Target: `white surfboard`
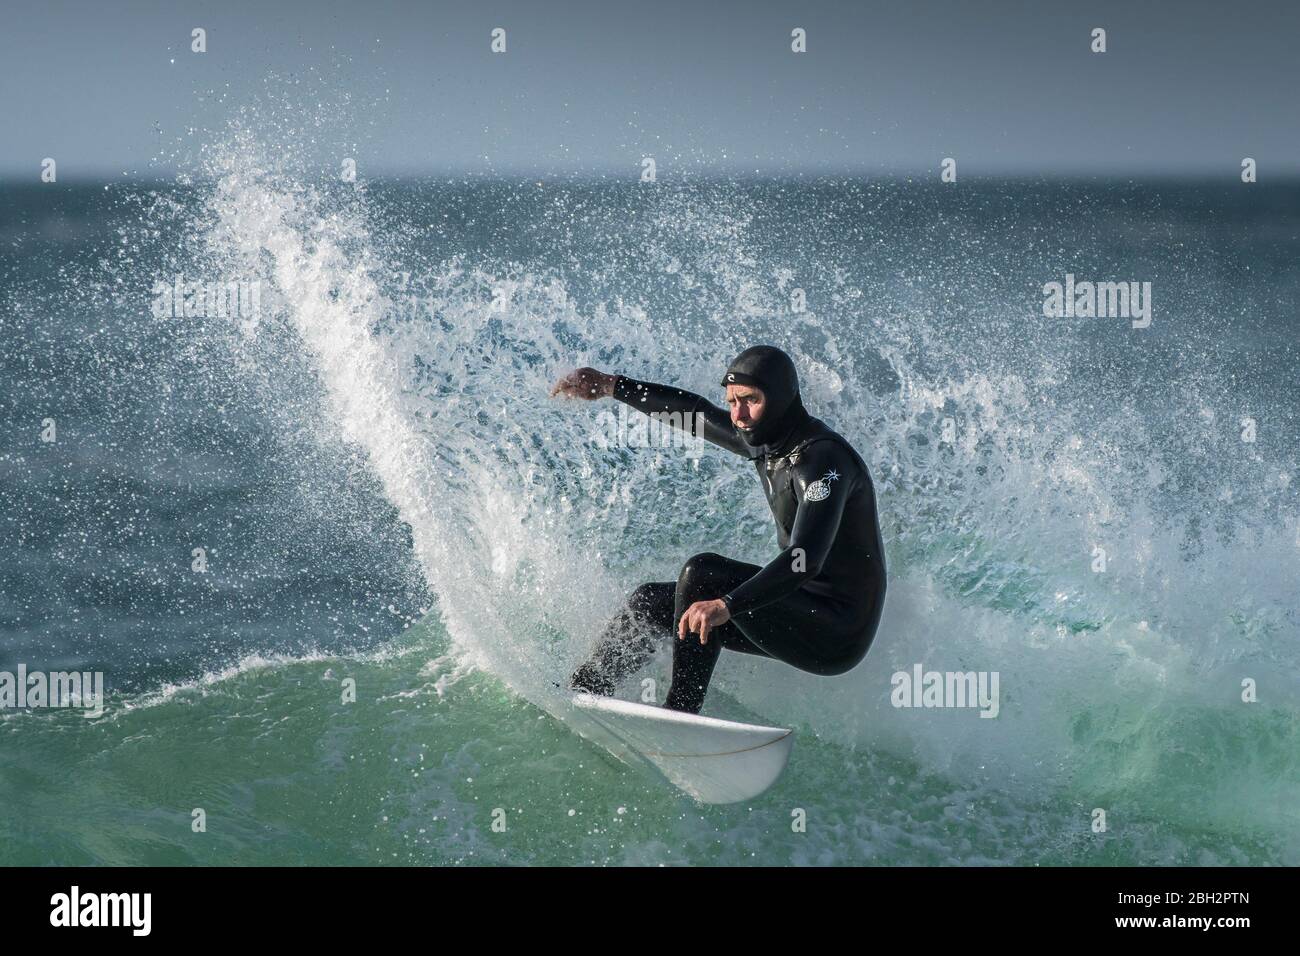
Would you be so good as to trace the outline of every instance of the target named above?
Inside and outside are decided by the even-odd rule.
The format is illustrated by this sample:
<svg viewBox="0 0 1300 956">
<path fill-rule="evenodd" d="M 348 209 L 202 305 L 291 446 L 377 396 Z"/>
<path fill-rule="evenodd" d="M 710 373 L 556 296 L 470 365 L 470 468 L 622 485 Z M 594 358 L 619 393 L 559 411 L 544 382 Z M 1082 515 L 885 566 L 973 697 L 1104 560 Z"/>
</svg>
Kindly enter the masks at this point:
<svg viewBox="0 0 1300 956">
<path fill-rule="evenodd" d="M 600 744 L 626 763 L 648 763 L 676 786 L 704 804 L 741 802 L 763 793 L 779 778 L 787 763 L 793 741 L 792 730 L 754 725 L 679 712 L 658 707 L 583 693 L 573 697 L 572 725 L 579 734 Z"/>
</svg>

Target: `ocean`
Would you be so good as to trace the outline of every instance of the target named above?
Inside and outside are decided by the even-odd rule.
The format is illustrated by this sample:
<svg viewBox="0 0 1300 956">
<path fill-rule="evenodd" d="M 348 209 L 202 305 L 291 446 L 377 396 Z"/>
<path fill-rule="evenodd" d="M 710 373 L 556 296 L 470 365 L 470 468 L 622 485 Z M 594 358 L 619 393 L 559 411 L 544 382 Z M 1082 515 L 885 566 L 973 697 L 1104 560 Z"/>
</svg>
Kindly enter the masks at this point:
<svg viewBox="0 0 1300 956">
<path fill-rule="evenodd" d="M 934 182 L 898 177 L 480 179 L 437 177 L 345 181 L 246 133 L 214 146 L 174 179 L 0 184 L 0 670 L 103 672 L 107 697 L 103 717 L 57 708 L 0 709 L 0 864 L 405 865 L 1300 865 L 1300 403 L 1297 399 L 1300 181 L 1040 180 Z M 674 579 L 687 557 L 707 550 L 762 564 L 776 553 L 774 529 L 751 467 L 723 452 L 608 440 L 617 405 L 548 399 L 555 378 L 580 364 L 685 387 L 719 400 L 718 378 L 733 354 L 754 343 L 779 344 L 797 359 L 808 407 L 851 440 L 873 472 L 891 577 L 884 617 L 868 658 L 849 675 L 824 679 L 748 656 L 724 653 L 704 713 L 795 729 L 791 764 L 775 788 L 745 805 L 703 806 L 570 732 L 558 688 L 635 585 Z M 893 706 L 893 676 L 915 669 L 998 674 L 999 712 Z M 1072 281 L 1151 283 L 1148 318 L 1044 316 L 1044 285 Z M 667 688 L 667 650 L 622 689 Z M 176 283 L 235 290 L 185 309 Z"/>
</svg>

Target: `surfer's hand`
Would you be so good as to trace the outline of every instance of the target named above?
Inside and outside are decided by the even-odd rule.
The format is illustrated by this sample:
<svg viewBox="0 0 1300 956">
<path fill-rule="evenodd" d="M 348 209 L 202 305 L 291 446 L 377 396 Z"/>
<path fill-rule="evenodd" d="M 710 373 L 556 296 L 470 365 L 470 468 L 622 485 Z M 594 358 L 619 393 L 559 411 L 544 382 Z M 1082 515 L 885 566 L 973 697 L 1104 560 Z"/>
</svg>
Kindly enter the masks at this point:
<svg viewBox="0 0 1300 956">
<path fill-rule="evenodd" d="M 559 379 L 550 392 L 551 397 L 558 395 L 589 400 L 612 396 L 614 392 L 615 376 L 606 374 L 588 366 L 576 370 Z"/>
<path fill-rule="evenodd" d="M 724 624 L 730 619 L 730 612 L 725 602 L 720 599 L 696 602 L 686 609 L 679 622 L 678 639 L 685 639 L 689 633 L 699 633 L 701 644 L 706 644 L 711 630 Z"/>
</svg>

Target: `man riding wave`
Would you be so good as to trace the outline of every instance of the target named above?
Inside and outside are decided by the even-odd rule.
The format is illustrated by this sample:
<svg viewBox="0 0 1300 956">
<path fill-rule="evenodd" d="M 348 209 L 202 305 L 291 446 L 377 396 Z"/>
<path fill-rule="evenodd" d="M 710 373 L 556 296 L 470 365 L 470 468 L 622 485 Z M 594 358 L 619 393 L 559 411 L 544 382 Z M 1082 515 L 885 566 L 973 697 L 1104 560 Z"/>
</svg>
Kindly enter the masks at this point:
<svg viewBox="0 0 1300 956">
<path fill-rule="evenodd" d="M 753 461 L 775 520 L 780 553 L 762 568 L 706 551 L 687 560 L 676 582 L 646 583 L 632 591 L 625 608 L 605 628 L 590 659 L 571 676 L 571 689 L 609 696 L 623 677 L 644 665 L 664 636 L 677 632 L 666 708 L 693 713 L 700 712 L 717 659 L 723 649 L 768 657 L 818 675 L 838 675 L 855 667 L 868 651 L 878 626 L 886 588 L 886 570 L 873 486 L 866 465 L 847 440 L 804 410 L 794 363 L 777 347 L 756 345 L 737 356 L 723 376 L 729 413 L 696 394 L 582 367 L 559 380 L 550 394 L 590 400 L 611 397 L 687 429 L 699 418 L 695 432 L 716 445 Z"/>
</svg>

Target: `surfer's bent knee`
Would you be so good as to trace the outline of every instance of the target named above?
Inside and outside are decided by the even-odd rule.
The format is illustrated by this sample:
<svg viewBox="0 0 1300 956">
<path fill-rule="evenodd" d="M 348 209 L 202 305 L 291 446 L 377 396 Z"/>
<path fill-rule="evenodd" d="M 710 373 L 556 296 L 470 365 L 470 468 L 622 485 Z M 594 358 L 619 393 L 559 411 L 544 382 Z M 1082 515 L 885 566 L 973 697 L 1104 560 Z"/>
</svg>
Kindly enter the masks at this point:
<svg viewBox="0 0 1300 956">
<path fill-rule="evenodd" d="M 655 594 L 654 584 L 646 583 L 639 586 L 632 591 L 627 600 L 627 607 L 638 616 L 643 616 L 649 612 L 653 605 Z"/>
<path fill-rule="evenodd" d="M 679 586 L 688 586 L 694 583 L 700 583 L 699 579 L 730 563 L 730 559 L 713 552 L 704 552 L 692 556 L 683 566 L 679 576 Z"/>
</svg>

